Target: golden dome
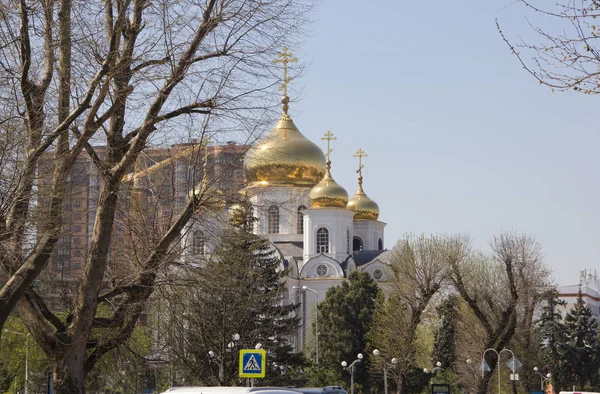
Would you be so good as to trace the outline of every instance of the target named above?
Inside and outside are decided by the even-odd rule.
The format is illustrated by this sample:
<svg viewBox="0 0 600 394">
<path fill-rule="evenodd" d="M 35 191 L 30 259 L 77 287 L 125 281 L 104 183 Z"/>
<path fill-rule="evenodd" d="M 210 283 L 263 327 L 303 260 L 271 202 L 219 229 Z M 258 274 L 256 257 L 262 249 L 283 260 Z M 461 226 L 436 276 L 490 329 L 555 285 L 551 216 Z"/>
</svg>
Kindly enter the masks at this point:
<svg viewBox="0 0 600 394">
<path fill-rule="evenodd" d="M 327 170 L 325 176 L 311 191 L 309 195 L 311 207 L 314 208 L 344 208 L 348 203 L 348 192 L 332 178 L 330 172 L 330 161 L 327 161 Z"/>
<path fill-rule="evenodd" d="M 246 155 L 245 165 L 246 179 L 249 187 L 256 186 L 283 185 L 309 187 L 315 186 L 323 177 L 325 173 L 325 157 L 321 149 L 302 134 L 295 125 L 290 117 L 285 112 L 276 125 L 266 137 L 251 148 Z"/>
<path fill-rule="evenodd" d="M 355 221 L 360 220 L 377 220 L 379 215 L 379 208 L 377 204 L 364 193 L 362 186 L 362 176 L 359 176 L 359 186 L 357 191 L 355 195 L 350 199 L 348 203 L 347 208 L 355 212 L 354 219 Z"/>
</svg>

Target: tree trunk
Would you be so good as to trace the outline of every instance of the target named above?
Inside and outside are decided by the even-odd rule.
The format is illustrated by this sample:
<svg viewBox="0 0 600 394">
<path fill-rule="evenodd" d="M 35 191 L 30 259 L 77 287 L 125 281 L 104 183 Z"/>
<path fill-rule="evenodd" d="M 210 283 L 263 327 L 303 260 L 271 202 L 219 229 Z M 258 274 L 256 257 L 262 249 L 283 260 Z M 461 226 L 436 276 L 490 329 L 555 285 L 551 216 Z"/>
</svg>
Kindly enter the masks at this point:
<svg viewBox="0 0 600 394">
<path fill-rule="evenodd" d="M 409 394 L 407 385 L 406 380 L 406 376 L 402 373 L 400 373 L 397 379 L 397 393 L 400 394 Z"/>
<path fill-rule="evenodd" d="M 85 356 L 85 346 L 75 345 L 68 348 L 68 353 L 62 354 L 62 357 L 58 358 L 53 361 L 53 385 L 55 394 L 85 394 L 85 388 L 84 360 Z"/>
</svg>

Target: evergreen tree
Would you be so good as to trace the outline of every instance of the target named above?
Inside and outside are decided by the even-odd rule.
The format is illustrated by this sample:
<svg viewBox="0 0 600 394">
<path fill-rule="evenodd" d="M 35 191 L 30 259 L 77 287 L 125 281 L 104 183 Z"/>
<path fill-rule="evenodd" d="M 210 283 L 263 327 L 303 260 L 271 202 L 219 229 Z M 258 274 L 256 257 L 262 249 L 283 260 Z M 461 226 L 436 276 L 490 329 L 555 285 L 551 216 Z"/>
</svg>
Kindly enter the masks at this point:
<svg viewBox="0 0 600 394">
<path fill-rule="evenodd" d="M 197 271 L 198 285 L 193 297 L 190 309 L 187 354 L 184 361 L 192 377 L 201 377 L 199 383 L 229 386 L 241 383 L 238 377 L 238 348 L 253 348 L 259 342 L 267 352 L 267 374 L 260 384 L 269 385 L 284 385 L 293 383 L 286 380 L 291 374 L 283 373 L 303 364 L 302 355 L 295 354 L 288 340 L 296 334 L 298 322 L 295 312 L 299 305 L 286 303 L 284 282 L 287 272 L 281 269 L 279 256 L 267 239 L 257 236 L 251 232 L 253 219 L 247 209 L 235 211 L 230 226 L 222 233 L 221 241 L 210 260 Z M 235 334 L 239 334 L 239 342 L 233 341 Z"/>
<path fill-rule="evenodd" d="M 552 384 L 555 392 L 560 392 L 571 379 L 568 373 L 568 368 L 564 362 L 564 358 L 566 338 L 566 329 L 562 319 L 562 315 L 559 309 L 566 305 L 566 301 L 560 299 L 559 294 L 555 287 L 543 294 L 544 302 L 539 320 L 537 326 L 541 340 L 541 355 L 543 363 L 543 371 L 547 370 L 551 373 L 552 379 Z"/>
<path fill-rule="evenodd" d="M 450 295 L 436 308 L 439 317 L 438 330 L 435 334 L 435 338 L 434 347 L 432 355 L 432 365 L 435 365 L 438 361 L 442 363 L 443 369 L 447 371 L 453 371 L 456 359 L 455 350 L 456 320 L 458 316 L 458 306 L 459 298 L 455 295 Z"/>
<path fill-rule="evenodd" d="M 577 300 L 573 308 L 567 314 L 564 320 L 566 330 L 565 355 L 565 359 L 569 366 L 572 379 L 572 384 L 581 390 L 585 389 L 587 383 L 595 380 L 595 376 L 598 372 L 598 366 L 595 364 L 596 356 L 594 352 L 597 346 L 598 324 L 593 317 L 590 308 L 585 304 L 580 287 L 578 294 Z"/>
<path fill-rule="evenodd" d="M 381 301 L 382 296 L 379 288 L 368 273 L 355 271 L 339 286 L 333 287 L 328 290 L 325 298 L 319 305 L 320 355 L 322 365 L 335 366 L 334 370 L 339 378 L 350 385 L 350 374 L 342 370 L 340 363 L 345 360 L 349 365 L 355 360 L 358 353 L 362 353 L 364 357 L 362 361 L 356 365 L 354 371 L 355 393 L 367 393 L 370 389 L 369 373 L 370 353 L 367 348 L 367 335 L 373 318 L 373 314 L 377 303 Z"/>
</svg>

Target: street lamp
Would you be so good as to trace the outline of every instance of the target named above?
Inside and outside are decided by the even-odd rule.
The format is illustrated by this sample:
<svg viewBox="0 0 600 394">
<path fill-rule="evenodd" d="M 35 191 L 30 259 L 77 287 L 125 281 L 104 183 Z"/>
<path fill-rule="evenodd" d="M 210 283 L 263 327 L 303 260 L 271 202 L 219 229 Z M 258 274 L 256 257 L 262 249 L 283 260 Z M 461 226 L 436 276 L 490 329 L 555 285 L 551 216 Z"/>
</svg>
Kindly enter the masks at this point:
<svg viewBox="0 0 600 394">
<path fill-rule="evenodd" d="M 440 372 L 442 364 L 439 360 L 432 369 L 430 372 L 427 368 L 422 369 L 425 374 L 431 374 L 430 381 L 431 383 L 431 379 L 439 370 Z"/>
<path fill-rule="evenodd" d="M 424 368 L 423 372 L 427 374 L 430 373 L 434 374 L 438 371 L 441 370 L 442 363 L 439 360 L 433 368 L 432 368 L 431 372 L 426 368 Z"/>
<path fill-rule="evenodd" d="M 383 364 L 384 380 L 384 394 L 388 394 L 387 373 L 390 368 L 394 367 L 398 364 L 398 360 L 396 358 L 392 358 L 389 363 L 382 357 Z M 380 352 L 377 348 L 373 350 L 373 355 L 377 357 L 381 356 L 380 355 Z"/>
<path fill-rule="evenodd" d="M 349 370 L 351 373 L 351 394 L 354 394 L 354 368 L 356 364 L 360 362 L 363 358 L 362 352 L 357 355 L 357 359 L 352 362 L 348 367 L 348 365 L 346 361 L 341 361 L 341 365 L 345 370 Z"/>
<path fill-rule="evenodd" d="M 544 383 L 549 380 L 550 380 L 552 376 L 551 373 L 548 373 L 544 376 L 539 370 L 537 366 L 533 368 L 534 372 L 534 373 L 540 376 L 540 387 L 541 391 L 544 391 Z"/>
<path fill-rule="evenodd" d="M 315 319 L 315 331 L 316 351 L 316 364 L 319 365 L 319 339 L 318 316 L 318 295 L 317 291 L 306 286 L 298 287 L 300 286 L 293 286 L 294 289 L 298 289 L 300 290 L 313 292 L 315 295 L 315 308 L 316 312 Z"/>
<path fill-rule="evenodd" d="M 28 339 L 30 335 L 29 333 L 23 333 L 7 329 L 3 330 L 8 333 L 25 336 L 26 346 L 25 368 L 25 377 L 24 388 L 25 394 L 28 394 Z"/>
<path fill-rule="evenodd" d="M 497 356 L 498 379 L 498 394 L 501 394 L 501 384 L 500 379 L 501 381 L 500 364 L 500 357 L 503 352 L 506 351 L 511 353 L 513 362 L 513 374 L 514 372 L 514 362 L 515 358 L 514 353 L 510 350 L 505 348 L 498 352 L 494 349 L 492 348 L 488 348 L 482 353 L 481 370 L 482 378 L 484 377 L 485 367 L 484 369 L 485 361 L 485 354 L 489 351 L 490 351 L 494 352 Z"/>
<path fill-rule="evenodd" d="M 210 360 L 218 364 L 219 369 L 218 373 L 219 385 L 224 384 L 224 353 L 218 354 L 211 349 L 208 353 Z M 236 341 L 239 341 L 240 337 L 239 333 L 232 334 L 232 339 L 227 345 L 227 349 L 225 349 L 225 352 L 231 352 L 234 346 Z"/>
</svg>

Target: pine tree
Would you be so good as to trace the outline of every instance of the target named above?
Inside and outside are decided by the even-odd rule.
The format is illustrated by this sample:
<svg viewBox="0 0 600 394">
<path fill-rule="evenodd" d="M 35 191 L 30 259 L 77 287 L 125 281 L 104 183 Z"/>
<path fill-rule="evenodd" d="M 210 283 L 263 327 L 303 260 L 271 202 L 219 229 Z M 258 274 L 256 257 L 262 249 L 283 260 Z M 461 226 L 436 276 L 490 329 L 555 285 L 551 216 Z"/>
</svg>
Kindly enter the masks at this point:
<svg viewBox="0 0 600 394">
<path fill-rule="evenodd" d="M 565 359 L 569 366 L 573 385 L 584 391 L 587 383 L 593 381 L 598 372 L 598 368 L 594 361 L 596 357 L 594 353 L 597 346 L 598 325 L 593 316 L 590 309 L 584 302 L 582 293 L 580 288 L 578 294 L 577 300 L 573 308 L 566 315 L 564 322 L 566 328 Z"/>
<path fill-rule="evenodd" d="M 350 375 L 339 366 L 341 362 L 345 361 L 349 364 L 353 362 L 359 353 L 363 354 L 364 358 L 355 368 L 354 376 L 355 386 L 355 392 L 369 392 L 370 385 L 369 376 L 370 357 L 367 347 L 367 334 L 373 318 L 373 314 L 377 303 L 381 301 L 381 292 L 378 286 L 368 273 L 355 271 L 349 275 L 348 281 L 343 282 L 341 286 L 332 287 L 327 291 L 325 299 L 319 304 L 320 358 L 322 365 L 335 366 L 335 370 L 340 380 L 344 380 L 349 387 Z"/>
<path fill-rule="evenodd" d="M 548 370 L 551 374 L 554 391 L 558 393 L 571 380 L 569 375 L 567 366 L 564 362 L 565 347 L 566 339 L 566 328 L 562 320 L 562 315 L 559 309 L 566 305 L 566 301 L 560 299 L 559 294 L 555 287 L 544 293 L 544 303 L 537 326 L 541 340 L 541 355 L 543 363 L 543 371 Z"/>
<path fill-rule="evenodd" d="M 442 302 L 437 308 L 437 312 L 439 317 L 438 330 L 435 334 L 435 342 L 432 357 L 432 365 L 435 365 L 438 361 L 441 362 L 444 370 L 454 370 L 454 366 L 456 358 L 455 351 L 456 319 L 458 315 L 458 296 L 452 294 Z"/>
<path fill-rule="evenodd" d="M 230 385 L 239 384 L 237 348 L 254 348 L 259 342 L 267 352 L 267 377 L 260 383 L 267 385 L 283 385 L 292 383 L 286 380 L 291 375 L 282 373 L 303 364 L 303 356 L 294 353 L 289 340 L 296 333 L 298 322 L 295 312 L 299 305 L 286 303 L 284 280 L 287 274 L 280 266 L 280 259 L 276 251 L 267 239 L 257 236 L 251 232 L 253 219 L 247 209 L 235 211 L 230 227 L 222 234 L 221 241 L 209 262 L 197 271 L 198 286 L 194 294 L 189 321 L 189 352 L 192 357 L 186 362 L 193 376 L 212 377 L 209 381 L 199 382 L 206 384 Z M 236 333 L 240 336 L 239 344 L 231 340 Z"/>
</svg>

